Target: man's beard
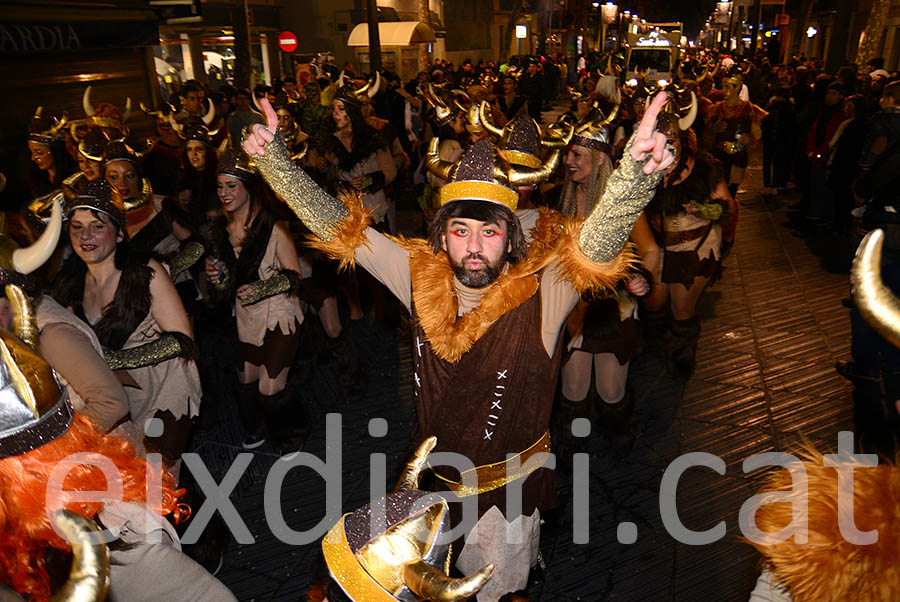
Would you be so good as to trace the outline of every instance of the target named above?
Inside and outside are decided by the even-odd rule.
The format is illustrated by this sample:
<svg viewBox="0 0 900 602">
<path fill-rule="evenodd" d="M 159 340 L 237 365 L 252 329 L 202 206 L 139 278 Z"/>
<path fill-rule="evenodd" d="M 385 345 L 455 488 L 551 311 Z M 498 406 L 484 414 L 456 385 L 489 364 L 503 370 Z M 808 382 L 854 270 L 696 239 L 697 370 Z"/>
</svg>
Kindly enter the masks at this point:
<svg viewBox="0 0 900 602">
<path fill-rule="evenodd" d="M 459 263 L 454 262 L 451 257 L 450 264 L 457 279 L 465 286 L 472 288 L 482 288 L 494 282 L 499 276 L 503 267 L 506 263 L 507 257 L 507 252 L 505 251 L 495 264 L 490 263 L 484 255 L 478 254 L 469 254 L 463 257 Z M 479 269 L 475 270 L 469 269 L 465 267 L 466 262 L 471 259 L 476 259 L 482 262 L 483 266 Z"/>
</svg>

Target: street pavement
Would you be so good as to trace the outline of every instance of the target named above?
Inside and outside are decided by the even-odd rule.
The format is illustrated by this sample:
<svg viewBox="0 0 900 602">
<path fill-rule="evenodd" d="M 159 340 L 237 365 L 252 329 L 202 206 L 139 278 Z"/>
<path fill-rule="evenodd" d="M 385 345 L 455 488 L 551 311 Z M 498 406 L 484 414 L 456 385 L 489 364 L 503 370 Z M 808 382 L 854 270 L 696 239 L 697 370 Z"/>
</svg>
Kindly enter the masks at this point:
<svg viewBox="0 0 900 602">
<path fill-rule="evenodd" d="M 849 359 L 850 327 L 841 299 L 849 294 L 848 275 L 831 273 L 783 225 L 792 195 L 763 200 L 758 148 L 738 198 L 742 209 L 736 244 L 724 263 L 724 277 L 705 292 L 698 309 L 703 322 L 696 373 L 688 381 L 667 377 L 663 358 L 645 353 L 633 362 L 629 382 L 637 394 L 638 439 L 630 455 L 616 458 L 602 437 L 589 435 L 588 520 L 573 523 L 571 471 L 560 470 L 558 486 L 563 505 L 545 518 L 541 543 L 541 568 L 535 571 L 527 590 L 530 601 L 691 601 L 743 602 L 747 600 L 759 570 L 757 553 L 742 541 L 737 519 L 741 505 L 757 491 L 767 471 L 743 472 L 742 462 L 757 453 L 792 450 L 805 438 L 824 449 L 836 449 L 838 431 L 852 429 L 850 387 L 833 369 L 835 361 Z M 376 493 L 390 487 L 409 450 L 409 436 L 414 418 L 408 326 L 364 319 L 349 326 L 365 365 L 369 385 L 364 397 L 349 401 L 338 388 L 334 366 L 312 352 L 312 368 L 302 388 L 302 400 L 315 426 L 300 459 L 325 458 L 325 414 L 340 414 L 341 441 L 329 441 L 342 456 L 340 486 L 331 478 L 329 496 L 340 504 L 326 504 L 326 482 L 310 468 L 293 468 L 278 486 L 278 455 L 268 443 L 244 457 L 250 463 L 229 495 L 254 543 L 229 543 L 219 577 L 240 600 L 289 601 L 305 600 L 306 587 L 322 569 L 317 537 L 344 513 L 370 500 L 371 454 L 385 454 L 386 477 L 373 479 Z M 218 483 L 230 471 L 236 477 L 243 433 L 227 390 L 222 393 L 212 426 L 196 436 L 193 447 Z M 678 480 L 675 509 L 660 506 L 663 475 L 690 451 L 711 454 L 724 460 L 724 475 L 704 467 L 687 468 Z M 710 529 L 724 520 L 725 535 L 703 546 L 679 542 L 677 526 L 697 532 Z M 298 540 L 282 541 L 270 529 L 272 509 L 277 509 Z M 322 340 L 321 329 L 310 316 L 303 326 L 304 347 L 309 350 Z M 309 531 L 308 543 L 300 543 L 300 531 Z M 573 537 L 588 537 L 588 543 L 574 544 Z"/>
</svg>

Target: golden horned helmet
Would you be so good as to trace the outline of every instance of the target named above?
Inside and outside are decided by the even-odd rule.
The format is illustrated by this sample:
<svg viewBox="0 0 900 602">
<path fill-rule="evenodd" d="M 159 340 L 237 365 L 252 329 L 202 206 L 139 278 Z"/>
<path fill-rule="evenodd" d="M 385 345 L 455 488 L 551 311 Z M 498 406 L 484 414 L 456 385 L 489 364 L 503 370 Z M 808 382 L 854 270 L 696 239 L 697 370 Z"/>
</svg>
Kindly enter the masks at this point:
<svg viewBox="0 0 900 602">
<path fill-rule="evenodd" d="M 322 542 L 323 556 L 332 579 L 351 600 L 358 602 L 434 601 L 439 602 L 460 602 L 474 596 L 492 576 L 494 567 L 490 563 L 471 575 L 458 579 L 448 577 L 450 559 L 449 544 L 441 538 L 450 528 L 449 507 L 445 499 L 438 495 L 418 490 L 420 472 L 425 467 L 428 455 L 436 444 L 436 437 L 430 437 L 422 443 L 402 474 L 394 492 L 351 513 L 345 514 L 330 530 Z M 384 524 L 378 525 L 373 522 L 379 514 Z"/>
<path fill-rule="evenodd" d="M 42 106 L 38 106 L 30 122 L 28 140 L 48 145 L 54 142 L 59 142 L 63 140 L 64 132 L 64 128 L 68 120 L 66 113 L 59 119 L 45 115 Z"/>
<path fill-rule="evenodd" d="M 96 108 L 91 101 L 91 90 L 92 86 L 88 85 L 84 91 L 82 101 L 83 109 L 89 123 L 95 126 L 113 128 L 119 130 L 123 130 L 125 122 L 128 120 L 131 114 L 132 105 L 131 98 L 127 97 L 126 99 L 124 112 L 120 112 L 116 106 L 109 103 L 101 103 Z"/>
</svg>

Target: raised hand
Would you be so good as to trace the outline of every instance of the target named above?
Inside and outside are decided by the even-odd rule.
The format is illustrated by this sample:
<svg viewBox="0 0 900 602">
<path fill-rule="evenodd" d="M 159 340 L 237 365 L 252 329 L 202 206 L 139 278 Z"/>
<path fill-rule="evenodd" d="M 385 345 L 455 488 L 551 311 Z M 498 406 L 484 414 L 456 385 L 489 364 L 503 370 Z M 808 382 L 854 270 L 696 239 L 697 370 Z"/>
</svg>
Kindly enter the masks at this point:
<svg viewBox="0 0 900 602">
<path fill-rule="evenodd" d="M 249 133 L 242 142 L 242 146 L 245 152 L 251 156 L 265 156 L 265 146 L 273 141 L 275 137 L 275 132 L 278 127 L 278 121 L 277 116 L 269 101 L 265 98 L 259 98 L 258 101 L 260 106 L 263 110 L 266 121 L 266 125 L 258 124 L 252 124 L 249 129 Z"/>
<path fill-rule="evenodd" d="M 637 161 L 648 159 L 642 170 L 647 175 L 667 169 L 673 163 L 675 158 L 666 147 L 667 140 L 665 135 L 655 130 L 657 117 L 666 100 L 666 92 L 659 92 L 645 112 L 630 150 L 632 158 Z"/>
</svg>

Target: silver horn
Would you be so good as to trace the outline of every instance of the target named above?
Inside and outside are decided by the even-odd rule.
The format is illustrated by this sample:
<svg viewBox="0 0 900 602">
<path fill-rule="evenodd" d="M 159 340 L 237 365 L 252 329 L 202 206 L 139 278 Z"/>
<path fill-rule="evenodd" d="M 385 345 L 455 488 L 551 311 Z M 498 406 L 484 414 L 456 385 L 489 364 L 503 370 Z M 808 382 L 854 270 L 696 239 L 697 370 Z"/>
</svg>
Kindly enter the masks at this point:
<svg viewBox="0 0 900 602">
<path fill-rule="evenodd" d="M 122 117 L 122 124 L 124 124 L 129 118 L 131 114 L 132 106 L 132 102 L 130 97 L 126 97 L 125 110 Z"/>
<path fill-rule="evenodd" d="M 376 71 L 375 79 L 374 83 L 367 91 L 369 98 L 373 98 L 378 92 L 381 86 L 381 82 L 380 73 Z"/>
<path fill-rule="evenodd" d="M 89 84 L 85 90 L 83 94 L 83 100 L 82 98 L 84 112 L 89 118 L 95 114 L 95 110 L 92 105 L 90 99 L 91 90 L 91 86 Z"/>
<path fill-rule="evenodd" d="M 50 221 L 38 240 L 28 247 L 17 249 L 12 253 L 12 263 L 15 270 L 24 274 L 28 274 L 38 269 L 51 257 L 55 250 L 62 230 L 62 213 L 58 199 L 53 203 Z"/>
<path fill-rule="evenodd" d="M 215 107 L 211 100 L 212 99 L 207 98 L 207 103 L 208 101 L 209 108 L 207 112 L 203 117 L 204 122 L 207 126 L 212 122 L 215 117 Z M 254 98 L 255 100 L 255 93 Z"/>
<path fill-rule="evenodd" d="M 698 111 L 698 103 L 696 95 L 692 90 L 691 92 L 691 104 L 689 112 L 685 117 L 679 118 L 678 122 L 681 131 L 687 131 L 692 125 L 696 118 Z"/>
</svg>

